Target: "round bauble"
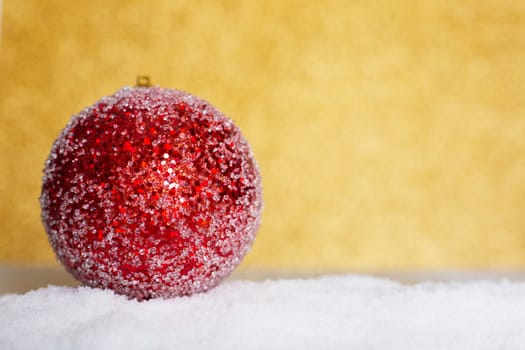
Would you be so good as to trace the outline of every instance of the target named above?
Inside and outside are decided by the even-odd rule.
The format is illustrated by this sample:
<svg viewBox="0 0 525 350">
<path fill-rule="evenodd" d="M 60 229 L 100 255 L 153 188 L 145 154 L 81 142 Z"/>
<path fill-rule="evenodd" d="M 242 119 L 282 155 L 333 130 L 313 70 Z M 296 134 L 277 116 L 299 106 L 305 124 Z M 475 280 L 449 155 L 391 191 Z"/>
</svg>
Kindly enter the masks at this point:
<svg viewBox="0 0 525 350">
<path fill-rule="evenodd" d="M 122 88 L 112 96 L 103 98 L 73 117 L 55 142 L 45 165 L 41 198 L 42 219 L 51 244 L 58 258 L 73 276 L 88 286 L 106 288 L 139 300 L 157 297 L 173 297 L 205 291 L 219 283 L 238 265 L 251 246 L 260 222 L 262 203 L 260 175 L 250 147 L 234 123 L 206 101 L 181 91 L 156 87 Z"/>
</svg>

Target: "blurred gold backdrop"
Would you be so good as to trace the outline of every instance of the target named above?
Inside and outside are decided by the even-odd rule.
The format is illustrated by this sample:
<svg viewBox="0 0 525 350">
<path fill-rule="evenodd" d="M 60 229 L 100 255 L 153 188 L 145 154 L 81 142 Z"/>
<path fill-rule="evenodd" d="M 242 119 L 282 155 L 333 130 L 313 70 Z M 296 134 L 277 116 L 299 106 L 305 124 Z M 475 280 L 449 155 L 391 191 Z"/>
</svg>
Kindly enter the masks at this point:
<svg viewBox="0 0 525 350">
<path fill-rule="evenodd" d="M 8 0 L 4 1 L 0 55 L 0 262 L 56 264 L 40 222 L 38 200 L 42 167 L 55 137 L 73 114 L 124 85 L 133 85 L 136 75 L 147 74 L 158 85 L 186 90 L 206 99 L 235 120 L 252 145 L 262 171 L 265 201 L 264 221 L 255 244 L 243 265 L 254 268 L 383 270 L 387 269 L 524 268 L 525 260 L 525 1 L 420 1 L 204 1 Z"/>
</svg>

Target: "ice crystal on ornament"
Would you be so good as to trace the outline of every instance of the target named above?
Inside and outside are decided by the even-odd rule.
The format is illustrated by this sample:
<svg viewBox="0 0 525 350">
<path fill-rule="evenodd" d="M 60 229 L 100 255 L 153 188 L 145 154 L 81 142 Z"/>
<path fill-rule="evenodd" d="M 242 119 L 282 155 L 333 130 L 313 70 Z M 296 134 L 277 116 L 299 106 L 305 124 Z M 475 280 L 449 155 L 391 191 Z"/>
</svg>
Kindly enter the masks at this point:
<svg viewBox="0 0 525 350">
<path fill-rule="evenodd" d="M 107 288 L 138 299 L 187 295 L 207 290 L 217 284 L 235 268 L 250 248 L 260 222 L 262 200 L 260 176 L 251 149 L 237 127 L 226 117 L 207 102 L 184 92 L 172 89 L 137 87 L 120 89 L 114 96 L 106 97 L 74 116 L 55 142 L 45 165 L 41 201 L 43 223 L 58 258 L 75 277 L 89 286 Z"/>
</svg>

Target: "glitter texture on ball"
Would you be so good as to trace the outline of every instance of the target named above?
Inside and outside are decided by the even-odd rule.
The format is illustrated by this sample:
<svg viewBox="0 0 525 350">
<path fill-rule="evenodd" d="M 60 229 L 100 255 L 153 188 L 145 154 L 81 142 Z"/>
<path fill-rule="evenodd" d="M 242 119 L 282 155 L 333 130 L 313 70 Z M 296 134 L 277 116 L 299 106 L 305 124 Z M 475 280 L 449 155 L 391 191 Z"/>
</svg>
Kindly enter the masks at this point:
<svg viewBox="0 0 525 350">
<path fill-rule="evenodd" d="M 51 244 L 59 260 L 77 279 L 92 287 L 109 288 L 120 294 L 141 300 L 157 297 L 167 298 L 206 291 L 217 284 L 237 266 L 252 244 L 260 222 L 262 203 L 260 175 L 249 145 L 233 122 L 205 101 L 181 91 L 156 87 L 121 88 L 115 95 L 104 98 L 73 117 L 55 142 L 45 166 L 41 198 L 42 219 Z"/>
</svg>

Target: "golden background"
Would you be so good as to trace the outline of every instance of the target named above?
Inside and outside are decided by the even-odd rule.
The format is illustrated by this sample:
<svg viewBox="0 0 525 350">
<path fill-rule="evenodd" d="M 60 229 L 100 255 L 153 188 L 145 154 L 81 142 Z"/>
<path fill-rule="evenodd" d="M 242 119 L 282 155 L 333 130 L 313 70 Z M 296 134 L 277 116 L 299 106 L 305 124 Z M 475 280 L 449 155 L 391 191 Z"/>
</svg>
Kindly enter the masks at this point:
<svg viewBox="0 0 525 350">
<path fill-rule="evenodd" d="M 198 1 L 8 0 L 3 3 L 0 63 L 0 262 L 57 264 L 40 222 L 38 198 L 43 164 L 53 141 L 71 115 L 125 85 L 133 85 L 137 75 L 148 74 L 156 85 L 184 89 L 208 100 L 235 120 L 252 146 L 263 175 L 265 205 L 263 223 L 252 251 L 244 261 L 243 267 L 271 269 L 384 270 L 472 268 L 525 268 L 525 1 L 389 1 Z"/>
</svg>

